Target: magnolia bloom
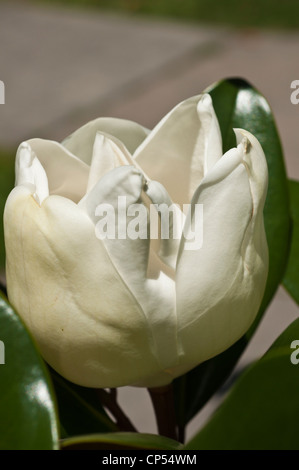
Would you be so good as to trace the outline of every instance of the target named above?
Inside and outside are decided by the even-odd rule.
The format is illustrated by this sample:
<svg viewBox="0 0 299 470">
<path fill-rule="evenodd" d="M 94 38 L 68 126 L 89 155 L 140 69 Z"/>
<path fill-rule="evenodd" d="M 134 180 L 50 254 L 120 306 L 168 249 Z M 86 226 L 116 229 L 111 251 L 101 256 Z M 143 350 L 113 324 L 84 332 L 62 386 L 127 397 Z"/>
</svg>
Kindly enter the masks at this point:
<svg viewBox="0 0 299 470">
<path fill-rule="evenodd" d="M 220 130 L 210 96 L 205 93 L 180 103 L 151 131 L 131 121 L 108 118 L 100 118 L 85 125 L 61 143 L 35 138 L 21 144 L 16 157 L 16 184 L 7 201 L 4 215 L 7 262 L 7 279 L 9 299 L 22 317 L 34 336 L 46 361 L 63 376 L 80 385 L 91 387 L 115 387 L 129 385 L 152 387 L 165 385 L 202 362 L 222 352 L 239 339 L 251 325 L 258 311 L 264 291 L 268 267 L 268 254 L 263 219 L 263 210 L 267 186 L 267 168 L 264 153 L 257 139 L 245 130 L 235 129 L 237 145 L 223 155 Z M 181 213 L 184 204 L 191 204 L 181 231 L 180 241 L 171 236 L 154 240 L 149 237 L 102 239 L 96 236 L 99 204 L 109 204 L 117 211 L 119 196 L 126 196 L 126 210 L 139 203 L 149 209 L 149 204 L 173 204 L 172 223 L 185 220 Z M 196 249 L 185 249 L 194 229 L 195 206 L 201 204 L 203 243 Z"/>
</svg>

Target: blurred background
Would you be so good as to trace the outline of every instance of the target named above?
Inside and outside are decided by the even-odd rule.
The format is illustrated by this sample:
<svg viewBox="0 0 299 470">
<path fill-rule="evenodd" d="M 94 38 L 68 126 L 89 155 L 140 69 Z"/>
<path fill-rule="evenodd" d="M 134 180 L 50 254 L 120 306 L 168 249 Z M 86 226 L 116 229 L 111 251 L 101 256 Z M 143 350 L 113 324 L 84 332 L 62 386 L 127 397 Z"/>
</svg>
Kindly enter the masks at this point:
<svg viewBox="0 0 299 470">
<path fill-rule="evenodd" d="M 217 0 L 113 0 L 15 1 L 0 1 L 0 79 L 5 83 L 5 104 L 0 106 L 0 209 L 2 213 L 6 197 L 13 185 L 13 169 L 15 152 L 19 143 L 27 138 L 40 137 L 59 141 L 86 122 L 99 116 L 113 116 L 134 120 L 151 128 L 179 101 L 201 92 L 209 85 L 223 78 L 236 76 L 245 78 L 263 93 L 272 107 L 283 144 L 288 176 L 299 180 L 298 134 L 299 106 L 291 103 L 291 82 L 299 78 L 298 58 L 299 52 L 299 2 L 295 0 Z M 298 315 L 298 308 L 284 290 L 280 288 L 252 342 L 237 367 L 235 373 L 263 353 L 284 328 Z M 141 432 L 155 432 L 155 423 L 146 391 L 126 387 L 120 391 L 120 401 Z M 189 437 L 215 408 L 225 393 L 225 387 L 189 426 L 188 433 Z M 0 256 L 1 274 L 3 277 L 4 251 L 0 242 Z"/>
</svg>

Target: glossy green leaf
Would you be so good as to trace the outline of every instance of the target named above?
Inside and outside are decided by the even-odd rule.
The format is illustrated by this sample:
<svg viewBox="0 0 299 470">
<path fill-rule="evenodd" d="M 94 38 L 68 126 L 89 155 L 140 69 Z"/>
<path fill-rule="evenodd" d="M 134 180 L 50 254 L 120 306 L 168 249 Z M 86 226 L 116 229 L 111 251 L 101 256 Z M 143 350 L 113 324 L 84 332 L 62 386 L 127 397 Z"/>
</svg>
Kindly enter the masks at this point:
<svg viewBox="0 0 299 470">
<path fill-rule="evenodd" d="M 160 436 L 151 434 L 131 433 L 112 433 L 110 434 L 106 434 L 83 436 L 62 440 L 61 445 L 62 450 L 107 450 L 128 450 L 132 449 L 153 450 L 178 450 L 181 446 L 181 444 L 173 440 Z"/>
<path fill-rule="evenodd" d="M 176 405 L 178 421 L 182 426 L 192 418 L 223 383 L 234 367 L 256 328 L 282 279 L 288 257 L 290 224 L 288 190 L 284 162 L 279 138 L 271 110 L 265 98 L 246 81 L 239 79 L 230 79 L 219 82 L 207 90 L 211 95 L 222 133 L 224 152 L 236 145 L 233 128 L 243 128 L 255 135 L 263 147 L 267 160 L 269 172 L 269 184 L 264 215 L 269 251 L 270 263 L 268 279 L 264 298 L 257 319 L 249 332 L 227 351 L 199 366 L 174 382 L 175 389 Z"/>
<path fill-rule="evenodd" d="M 290 294 L 299 305 L 299 182 L 290 180 L 289 182 L 290 202 L 291 206 L 292 228 L 292 236 L 290 253 L 287 267 L 283 281 L 284 285 Z"/>
<path fill-rule="evenodd" d="M 298 429 L 299 413 L 299 402 L 298 398 L 299 386 L 299 318 L 289 326 L 272 346 L 262 359 L 248 369 L 235 384 L 227 397 L 206 426 L 187 444 L 186 449 L 200 449 L 271 449 L 275 450 L 299 449 Z M 290 346 L 294 340 L 298 340 L 298 345 Z M 298 364 L 291 363 L 291 354 L 293 359 Z"/>
<path fill-rule="evenodd" d="M 20 319 L 2 295 L 0 295 L 0 337 L 1 343 L 0 354 L 0 449 L 8 450 L 13 449 L 19 450 L 24 449 L 58 449 L 58 441 L 57 418 L 54 393 L 47 369 L 30 335 Z"/>
<path fill-rule="evenodd" d="M 79 386 L 68 381 L 51 369 L 51 374 L 56 394 L 58 405 L 60 421 L 62 429 L 61 433 L 63 437 L 68 437 L 81 435 L 85 434 L 104 433 L 116 431 L 117 427 L 108 416 L 101 405 L 99 397 L 96 390 Z"/>
</svg>

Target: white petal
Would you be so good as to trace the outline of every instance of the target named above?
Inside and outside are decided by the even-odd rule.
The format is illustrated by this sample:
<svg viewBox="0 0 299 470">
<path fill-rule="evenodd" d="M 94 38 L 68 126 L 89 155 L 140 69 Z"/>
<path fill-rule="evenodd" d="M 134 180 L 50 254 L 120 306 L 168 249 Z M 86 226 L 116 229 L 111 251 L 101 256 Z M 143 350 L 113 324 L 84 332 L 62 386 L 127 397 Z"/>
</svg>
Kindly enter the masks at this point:
<svg viewBox="0 0 299 470">
<path fill-rule="evenodd" d="M 88 193 L 99 180 L 103 176 L 111 170 L 124 165 L 132 165 L 136 167 L 139 167 L 134 161 L 123 143 L 116 138 L 103 132 L 97 132 L 93 149 L 93 153 L 89 177 L 87 189 Z"/>
<path fill-rule="evenodd" d="M 250 226 L 246 234 L 246 238 L 244 242 L 245 251 L 244 256 L 247 268 L 252 271 L 255 267 L 257 252 L 261 258 L 265 255 L 264 224 L 263 215 L 263 210 L 267 193 L 268 183 L 268 172 L 267 165 L 263 150 L 257 139 L 247 131 L 242 129 L 234 129 L 238 144 L 244 146 L 244 154 L 243 158 L 248 174 L 253 206 L 253 215 Z"/>
<path fill-rule="evenodd" d="M 218 162 L 222 155 L 222 140 L 221 133 L 218 121 L 213 106 L 211 96 L 208 94 L 204 94 L 201 99 L 198 103 L 197 109 L 200 121 L 202 126 L 200 131 L 202 134 L 203 149 L 204 171 L 204 177 L 210 169 Z"/>
<path fill-rule="evenodd" d="M 139 170 L 132 166 L 123 166 L 111 171 L 103 177 L 85 199 L 83 206 L 92 220 L 97 223 L 96 209 L 101 204 L 110 204 L 115 210 L 117 227 L 116 232 L 118 236 L 114 239 L 108 238 L 103 241 L 113 264 L 140 305 L 144 313 L 155 347 L 155 355 L 162 370 L 176 364 L 177 358 L 175 295 L 175 287 L 174 282 L 164 271 L 165 267 L 157 257 L 155 265 L 156 271 L 152 279 L 148 278 L 148 267 L 150 256 L 150 240 L 146 233 L 148 229 L 148 213 L 142 201 L 145 182 L 144 176 Z M 145 210 L 145 238 L 132 239 L 128 234 L 129 226 L 135 217 L 126 217 L 126 211 L 140 206 Z M 127 199 L 120 201 L 123 206 L 119 205 L 120 197 Z M 120 225 L 124 226 L 120 230 Z"/>
<path fill-rule="evenodd" d="M 213 108 L 211 99 L 209 95 L 198 95 L 182 102 L 166 115 L 136 150 L 134 157 L 143 170 L 148 174 L 151 179 L 161 182 L 169 193 L 172 200 L 176 203 L 182 205 L 190 202 L 196 188 L 206 173 L 218 160 L 222 154 L 222 140 L 217 118 Z"/>
<path fill-rule="evenodd" d="M 157 242 L 152 244 L 154 250 L 159 258 L 174 271 L 176 266 L 177 258 L 185 217 L 183 213 L 177 205 L 173 203 L 165 188 L 159 182 L 153 181 L 148 181 L 146 187 L 145 192 L 149 199 L 150 207 L 150 213 L 152 216 L 150 221 L 151 225 L 151 234 L 157 235 Z"/>
<path fill-rule="evenodd" d="M 237 133 L 239 145 L 225 154 L 203 181 L 195 193 L 192 204 L 203 204 L 203 247 L 196 251 L 186 251 L 186 239 L 182 243 L 177 269 L 177 304 L 179 324 L 179 337 L 183 352 L 181 360 L 182 365 L 189 363 L 195 365 L 223 351 L 240 338 L 247 330 L 255 318 L 263 296 L 268 270 L 268 252 L 263 223 L 263 209 L 267 185 L 267 168 L 264 154 L 258 142 L 250 133 L 238 130 Z"/>
<path fill-rule="evenodd" d="M 101 241 L 95 237 L 93 221 L 75 203 L 59 196 L 49 196 L 40 207 L 35 203 L 28 188 L 20 185 L 11 192 L 6 204 L 4 217 L 7 258 L 7 278 L 9 299 L 22 317 L 33 334 L 46 361 L 62 375 L 71 381 L 87 387 L 115 387 L 143 382 L 148 386 L 158 386 L 170 382 L 171 378 L 168 374 L 163 372 L 155 357 L 155 348 L 148 323 L 138 303 L 126 286 L 112 263 Z"/>
<path fill-rule="evenodd" d="M 93 147 L 97 132 L 102 132 L 115 137 L 121 141 L 126 147 L 130 153 L 133 153 L 136 149 L 146 137 L 149 132 L 146 128 L 134 122 L 128 120 L 113 118 L 98 118 L 88 123 L 77 130 L 63 141 L 62 143 L 69 151 L 88 164 L 92 163 L 91 162 Z"/>
<path fill-rule="evenodd" d="M 47 176 L 44 169 L 29 145 L 26 141 L 19 146 L 16 157 L 15 168 L 16 179 L 15 184 L 17 186 L 21 185 L 25 185 L 32 188 L 32 193 L 36 201 L 41 205 L 43 201 L 49 194 L 48 181 Z"/>
<path fill-rule="evenodd" d="M 89 166 L 84 163 L 65 149 L 62 145 L 54 141 L 39 139 L 30 139 L 27 143 L 38 159 L 43 167 L 47 175 L 49 186 L 49 190 L 50 194 L 60 195 L 77 202 L 82 198 L 86 191 L 89 173 Z"/>
<path fill-rule="evenodd" d="M 93 149 L 93 153 L 88 183 L 87 188 L 87 192 L 89 192 L 99 180 L 100 178 L 113 169 L 119 166 L 126 164 L 124 155 L 120 152 L 118 148 L 108 136 L 102 133 L 97 132 L 96 136 Z"/>
</svg>

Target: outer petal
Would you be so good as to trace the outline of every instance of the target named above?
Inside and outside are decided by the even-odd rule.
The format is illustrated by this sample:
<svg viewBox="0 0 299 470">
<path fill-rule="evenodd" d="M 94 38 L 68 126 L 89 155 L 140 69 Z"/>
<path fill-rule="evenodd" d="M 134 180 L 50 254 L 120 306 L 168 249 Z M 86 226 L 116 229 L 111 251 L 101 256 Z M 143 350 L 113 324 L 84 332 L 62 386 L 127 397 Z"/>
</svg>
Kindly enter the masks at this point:
<svg viewBox="0 0 299 470">
<path fill-rule="evenodd" d="M 223 351 L 240 338 L 248 330 L 256 315 L 263 296 L 268 270 L 268 252 L 263 220 L 263 210 L 267 187 L 267 167 L 262 148 L 254 136 L 243 130 L 236 130 L 238 147 L 227 152 L 203 181 L 195 193 L 192 204 L 203 204 L 203 247 L 196 251 L 186 251 L 186 240 L 183 239 L 177 266 L 177 286 L 178 334 L 181 345 L 181 368 L 172 372 L 178 374 L 192 367 Z M 187 233 L 191 228 L 185 227 Z"/>
<path fill-rule="evenodd" d="M 7 274 L 8 294 L 11 302 L 24 319 L 37 341 L 45 359 L 56 370 L 71 381 L 87 387 L 116 387 L 144 381 L 147 385 L 169 382 L 169 376 L 160 372 L 161 368 L 156 358 L 150 329 L 146 318 L 138 303 L 122 279 L 112 263 L 101 241 L 96 238 L 94 224 L 85 212 L 70 200 L 57 196 L 49 196 L 40 207 L 32 196 L 32 191 L 27 186 L 19 186 L 13 190 L 7 201 L 4 215 L 7 262 Z"/>
<path fill-rule="evenodd" d="M 113 118 L 98 118 L 88 123 L 77 130 L 63 141 L 62 143 L 69 151 L 88 164 L 90 164 L 92 156 L 94 143 L 97 132 L 101 132 L 112 135 L 121 141 L 132 154 L 149 133 L 149 130 L 134 122 L 128 120 Z"/>
<path fill-rule="evenodd" d="M 222 142 L 220 130 L 217 118 L 215 114 L 210 96 L 206 94 L 193 97 L 184 101 L 175 107 L 170 113 L 165 116 L 136 150 L 134 157 L 143 170 L 148 174 L 151 179 L 156 180 L 163 184 L 174 202 L 181 205 L 189 203 L 195 190 L 206 173 L 218 160 L 222 154 Z"/>
<path fill-rule="evenodd" d="M 44 199 L 49 196 L 48 178 L 45 171 L 40 162 L 37 158 L 35 154 L 28 143 L 24 141 L 19 147 L 17 153 L 15 165 L 16 182 L 16 186 L 20 185 L 24 185 L 32 189 L 35 200 L 41 205 Z"/>
</svg>

